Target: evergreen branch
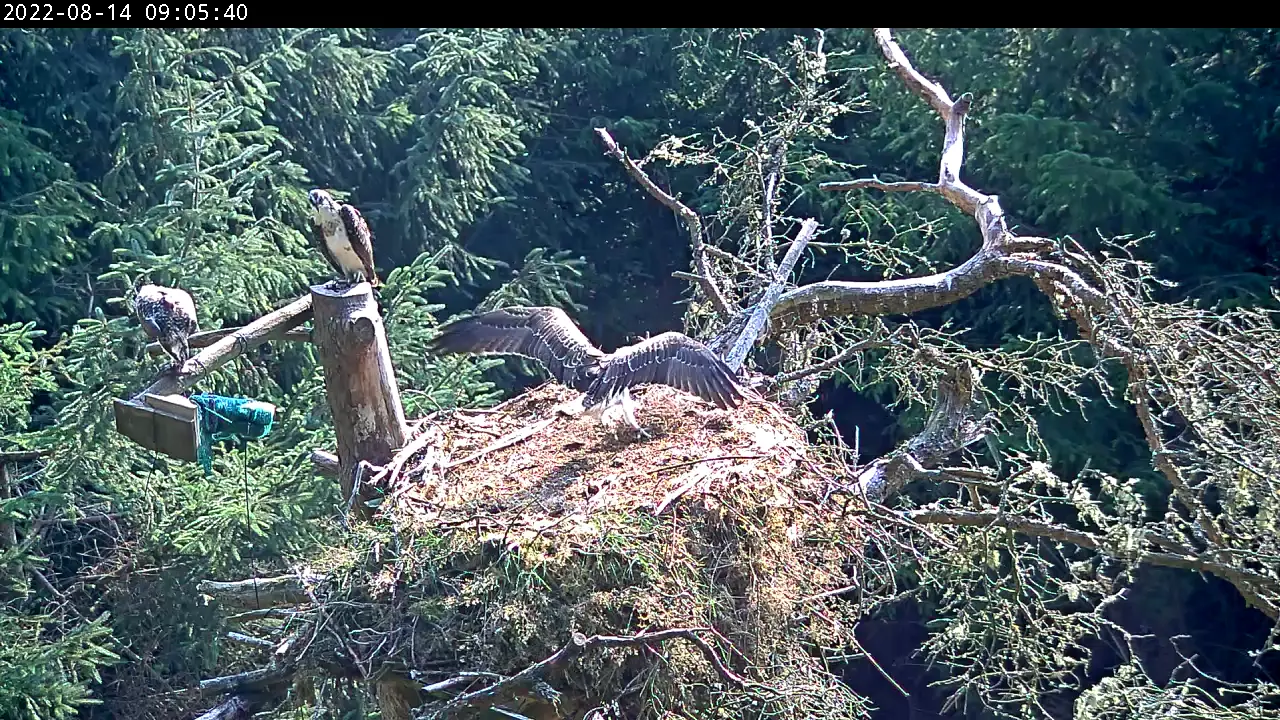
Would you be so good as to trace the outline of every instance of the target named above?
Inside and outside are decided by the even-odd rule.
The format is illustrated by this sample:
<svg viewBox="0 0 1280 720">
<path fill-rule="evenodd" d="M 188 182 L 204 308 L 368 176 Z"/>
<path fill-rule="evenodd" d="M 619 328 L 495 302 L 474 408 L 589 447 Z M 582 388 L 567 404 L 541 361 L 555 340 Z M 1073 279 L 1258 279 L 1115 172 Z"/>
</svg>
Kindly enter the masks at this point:
<svg viewBox="0 0 1280 720">
<path fill-rule="evenodd" d="M 734 314 L 711 274 L 706 259 L 706 248 L 702 236 L 702 222 L 697 213 L 670 194 L 659 188 L 637 164 L 620 147 L 605 128 L 595 128 L 596 133 L 604 144 L 609 155 L 619 161 L 633 178 L 651 195 L 678 215 L 684 222 L 690 238 L 694 262 L 702 289 L 717 311 L 726 320 Z"/>
<path fill-rule="evenodd" d="M 847 347 L 832 357 L 805 368 L 795 371 L 778 375 L 768 379 L 767 384 L 771 387 L 777 387 L 835 369 L 858 353 L 867 350 L 885 347 L 890 344 L 891 339 L 882 339 L 875 337 L 861 341 Z"/>
</svg>

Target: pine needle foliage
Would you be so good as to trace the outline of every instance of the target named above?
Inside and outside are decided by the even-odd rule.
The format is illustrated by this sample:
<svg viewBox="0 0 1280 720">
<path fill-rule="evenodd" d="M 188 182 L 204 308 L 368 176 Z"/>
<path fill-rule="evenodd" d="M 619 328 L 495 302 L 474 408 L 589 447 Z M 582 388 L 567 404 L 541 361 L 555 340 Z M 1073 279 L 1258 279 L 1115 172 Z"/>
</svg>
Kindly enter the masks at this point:
<svg viewBox="0 0 1280 720">
<path fill-rule="evenodd" d="M 241 325 L 297 297 L 330 272 L 311 244 L 306 190 L 321 186 L 359 207 L 373 228 L 386 330 L 409 416 L 497 403 L 520 378 L 493 359 L 426 357 L 425 348 L 440 319 L 509 304 L 554 304 L 571 310 L 600 345 L 679 326 L 712 340 L 732 332 L 695 285 L 670 273 L 690 269 L 687 229 L 603 154 L 593 128 L 606 126 L 657 183 L 702 216 L 715 280 L 735 308 L 756 302 L 801 218 L 818 217 L 824 228 L 800 263 L 798 280 L 899 278 L 945 270 L 973 253 L 973 222 L 934 195 L 821 192 L 820 183 L 873 172 L 885 181 L 935 178 L 941 139 L 935 115 L 903 86 L 861 29 L 255 29 L 245 30 L 0 30 L 0 450 L 39 448 L 48 456 L 13 468 L 17 497 L 0 500 L 0 521 L 14 525 L 19 542 L 0 551 L 0 635 L 21 640 L 0 645 L 0 710 L 21 718 L 176 717 L 207 708 L 170 689 L 257 666 L 257 651 L 230 643 L 224 618 L 192 589 L 197 581 L 279 573 L 352 539 L 338 523 L 335 484 L 312 473 L 305 450 L 334 444 L 315 348 L 274 342 L 202 379 L 199 390 L 264 399 L 279 406 L 275 430 L 262 442 L 216 449 L 213 475 L 143 450 L 115 432 L 109 407 L 151 379 L 163 362 L 147 354 L 129 300 L 140 282 L 182 285 L 195 296 L 202 331 Z M 912 529 L 877 537 L 860 561 L 851 621 L 910 611 L 932 618 L 922 647 L 948 709 L 974 717 L 1059 717 L 1073 701 L 1078 717 L 1262 717 L 1276 707 L 1274 684 L 1229 681 L 1190 655 L 1166 683 L 1152 673 L 1125 625 L 1102 611 L 1123 603 L 1154 531 L 1183 551 L 1241 566 L 1256 603 L 1280 602 L 1274 595 L 1273 388 L 1269 382 L 1276 248 L 1277 31 L 1270 29 L 995 29 L 903 30 L 900 41 L 927 77 L 976 98 L 967 126 L 965 181 L 997 193 L 1021 231 L 1111 253 L 1096 273 L 1127 309 L 1105 331 L 1145 353 L 1157 373 L 1134 385 L 1131 366 L 1095 354 L 1031 282 L 995 283 L 952 307 L 918 316 L 834 318 L 773 336 L 751 364 L 782 375 L 834 357 L 855 342 L 867 346 L 826 375 L 893 410 L 902 439 L 924 427 L 941 378 L 956 361 L 981 370 L 976 396 L 996 431 L 987 449 L 957 458 L 968 482 L 913 483 L 892 512 L 963 513 L 976 493 L 1004 513 L 1097 537 L 1093 550 L 996 526 Z M 333 679 L 279 714 L 359 712 L 376 704 L 368 687 Z M 813 435 L 847 456 L 857 453 L 802 407 L 825 377 L 813 376 L 781 388 Z M 1194 422 L 1203 432 L 1169 443 L 1153 464 L 1148 426 Z M 1100 680 L 1089 658 L 1104 640 L 1124 661 Z M 537 572 L 502 577 L 524 594 L 540 592 Z M 1133 397 L 1148 387 L 1155 420 L 1135 415 Z M 281 627 L 261 622 L 247 629 L 278 640 Z M 1254 642 L 1261 663 L 1273 641 Z"/>
</svg>

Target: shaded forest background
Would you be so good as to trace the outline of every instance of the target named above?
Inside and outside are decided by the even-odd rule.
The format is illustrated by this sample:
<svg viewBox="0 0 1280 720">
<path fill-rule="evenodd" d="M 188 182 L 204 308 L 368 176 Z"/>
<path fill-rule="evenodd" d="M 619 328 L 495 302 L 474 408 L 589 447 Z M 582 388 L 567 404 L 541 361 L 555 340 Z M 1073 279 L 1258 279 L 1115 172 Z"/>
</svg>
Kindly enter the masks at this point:
<svg viewBox="0 0 1280 720">
<path fill-rule="evenodd" d="M 124 300 L 140 278 L 188 289 L 197 301 L 201 329 L 240 325 L 298 295 L 329 272 L 310 244 L 308 188 L 329 188 L 362 210 L 374 233 L 386 323 L 408 416 L 450 406 L 492 402 L 532 379 L 493 362 L 435 363 L 421 349 L 436 321 L 493 301 L 563 305 L 605 349 L 682 325 L 691 286 L 671 273 L 690 268 L 688 237 L 672 213 L 639 190 L 603 151 L 592 128 L 604 127 L 638 156 L 670 137 L 741 138 L 773 111 L 788 89 L 776 70 L 803 29 L 623 30 L 6 30 L 0 33 L 0 427 L 0 450 L 41 449 L 50 455 L 11 478 L 17 497 L 0 500 L 0 521 L 21 525 L 21 542 L 1 548 L 0 669 L 0 717 L 165 717 L 155 694 L 237 666 L 216 616 L 193 588 L 198 580 L 287 568 L 340 536 L 334 483 L 314 475 L 303 448 L 333 447 L 318 362 L 311 347 L 275 345 L 214 374 L 206 389 L 278 403 L 278 425 L 263 443 L 218 451 L 213 474 L 148 453 L 114 433 L 110 400 L 136 389 L 158 369 Z M 1274 30 L 980 30 L 901 30 L 900 39 L 922 73 L 974 96 L 964 177 L 994 192 L 1025 234 L 1074 237 L 1088 248 L 1114 236 L 1149 236 L 1139 251 L 1168 282 L 1167 300 L 1192 299 L 1208 307 L 1274 306 L 1280 244 L 1280 38 Z M 941 144 L 935 117 L 891 76 L 863 30 L 830 29 L 824 47 L 850 111 L 836 122 L 837 137 L 812 141 L 843 171 L 792 172 L 788 216 L 813 216 L 866 240 L 864 255 L 814 252 L 803 264 L 803 279 L 875 280 L 934 272 L 966 259 L 975 243 L 971 220 L 929 197 L 818 193 L 816 185 L 870 167 L 884 180 L 933 177 Z M 1144 570 L 1150 576 L 1130 605 L 1134 622 L 1156 637 L 1147 671 L 1168 678 L 1185 652 L 1198 654 L 1225 681 L 1274 680 L 1275 651 L 1255 661 L 1247 650 L 1265 644 L 1271 625 L 1226 585 L 1185 571 Z M 922 598 L 870 616 L 860 632 L 866 649 L 911 696 L 906 699 L 866 662 L 850 661 L 847 679 L 892 717 L 933 717 L 947 693 L 929 685 L 946 674 L 911 656 L 929 634 L 930 600 Z M 1041 431 L 1066 476 L 1085 466 L 1133 479 L 1153 504 L 1168 495 L 1132 417 L 1098 401 L 1078 413 L 1044 414 Z M 988 348 L 1061 331 L 1047 302 L 1022 280 L 1002 282 L 917 321 L 968 329 L 961 341 Z M 822 383 L 809 410 L 831 413 L 867 459 L 890 450 L 913 418 L 884 386 L 852 373 Z M 712 216 L 724 200 L 708 183 L 707 167 L 652 164 L 647 171 L 696 210 Z M 1116 662 L 1100 642 L 1086 687 Z M 990 717 L 992 710 L 969 705 L 968 716 Z"/>
</svg>

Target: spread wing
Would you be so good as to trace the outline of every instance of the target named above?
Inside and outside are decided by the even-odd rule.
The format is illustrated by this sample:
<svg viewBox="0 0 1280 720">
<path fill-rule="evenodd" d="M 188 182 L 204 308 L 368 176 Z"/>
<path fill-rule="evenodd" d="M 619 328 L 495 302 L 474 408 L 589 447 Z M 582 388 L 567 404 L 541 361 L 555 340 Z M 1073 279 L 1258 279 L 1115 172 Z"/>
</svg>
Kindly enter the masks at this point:
<svg viewBox="0 0 1280 720">
<path fill-rule="evenodd" d="M 367 224 L 357 209 L 350 205 L 344 204 L 339 208 L 339 216 L 343 223 L 351 246 L 363 265 L 366 277 L 373 286 L 380 285 L 374 265 L 371 233 Z"/>
<path fill-rule="evenodd" d="M 428 348 L 434 353 L 512 354 L 539 361 L 557 381 L 578 390 L 585 390 L 604 354 L 592 345 L 575 324 L 561 309 L 553 307 L 509 307 L 453 321 L 441 328 L 441 333 L 429 343 Z"/>
<path fill-rule="evenodd" d="M 590 406 L 627 388 L 649 383 L 664 384 L 696 395 L 722 409 L 739 406 L 743 398 L 743 393 L 735 378 L 732 370 L 714 353 L 704 345 L 681 333 L 667 332 L 615 352 L 597 380 L 588 391 L 583 405 Z"/>
</svg>

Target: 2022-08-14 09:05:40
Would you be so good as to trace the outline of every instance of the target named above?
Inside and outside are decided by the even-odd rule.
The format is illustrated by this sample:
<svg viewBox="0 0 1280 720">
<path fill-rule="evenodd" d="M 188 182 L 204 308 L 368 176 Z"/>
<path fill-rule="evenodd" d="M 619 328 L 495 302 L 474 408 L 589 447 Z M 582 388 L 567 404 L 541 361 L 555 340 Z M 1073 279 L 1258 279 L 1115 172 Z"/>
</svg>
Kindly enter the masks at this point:
<svg viewBox="0 0 1280 720">
<path fill-rule="evenodd" d="M 31 3 L 3 3 L 3 22 L 30 23 L 67 21 L 76 22 L 92 22 L 96 21 L 115 22 L 137 20 L 151 22 L 182 21 L 188 22 L 209 21 L 230 21 L 245 22 L 249 16 L 246 3 L 108 3 L 71 2 L 64 4 L 35 2 Z"/>
</svg>

